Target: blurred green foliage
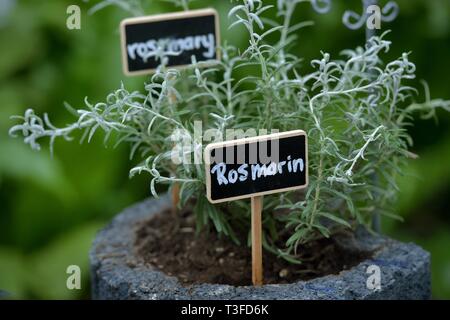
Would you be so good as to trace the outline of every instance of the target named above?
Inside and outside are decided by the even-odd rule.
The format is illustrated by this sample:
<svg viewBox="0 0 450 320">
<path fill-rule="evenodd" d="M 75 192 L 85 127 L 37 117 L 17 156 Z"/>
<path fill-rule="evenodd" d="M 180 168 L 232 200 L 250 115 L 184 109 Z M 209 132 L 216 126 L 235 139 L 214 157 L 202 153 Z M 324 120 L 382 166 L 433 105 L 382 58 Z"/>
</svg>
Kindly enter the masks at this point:
<svg viewBox="0 0 450 320">
<path fill-rule="evenodd" d="M 100 138 L 88 144 L 57 142 L 54 157 L 46 150 L 39 153 L 33 152 L 19 140 L 10 139 L 6 133 L 13 122 L 9 118 L 12 114 L 22 114 L 27 107 L 51 114 L 54 123 L 62 125 L 73 120 L 62 104 L 66 101 L 75 106 L 82 105 L 85 95 L 92 101 L 100 101 L 123 81 L 129 89 L 141 89 L 146 77 L 126 78 L 122 75 L 118 27 L 120 20 L 128 15 L 112 7 L 90 16 L 86 12 L 96 2 L 70 1 L 0 0 L 0 4 L 11 3 L 11 7 L 1 6 L 0 19 L 0 289 L 9 293 L 11 298 L 75 299 L 89 297 L 88 251 L 95 233 L 122 208 L 149 195 L 148 182 L 144 175 L 128 181 L 129 160 L 126 148 L 104 148 Z M 450 116 L 441 112 L 438 122 L 418 120 L 410 130 L 416 142 L 413 151 L 420 155 L 420 159 L 412 161 L 400 182 L 401 190 L 397 212 L 405 218 L 404 223 L 383 219 L 383 231 L 393 237 L 419 244 L 432 253 L 433 294 L 435 298 L 450 298 L 450 134 Z M 411 60 L 417 64 L 419 78 L 429 83 L 433 97 L 450 98 L 450 2 L 446 0 L 398 0 L 401 10 L 400 16 L 395 22 L 383 27 L 393 29 L 388 38 L 394 42 L 390 55 L 395 58 L 405 51 L 412 51 Z M 311 70 L 308 61 L 319 56 L 320 50 L 336 54 L 346 48 L 361 45 L 364 40 L 364 31 L 347 31 L 340 21 L 344 10 L 350 8 L 361 12 L 360 0 L 333 0 L 333 10 L 327 15 L 318 15 L 306 4 L 295 14 L 298 20 L 311 19 L 316 26 L 301 30 L 296 51 L 304 60 L 303 67 L 305 71 Z M 244 35 L 227 31 L 227 13 L 230 3 L 224 0 L 194 1 L 195 9 L 211 5 L 220 11 L 223 38 L 235 44 L 244 44 Z M 81 266 L 83 279 L 83 291 L 66 290 L 66 267 L 73 264 Z M 82 10 L 82 29 L 71 31 L 66 28 L 66 6 L 78 2 Z M 176 10 L 170 4 L 158 1 L 147 1 L 146 12 L 150 14 Z"/>
</svg>

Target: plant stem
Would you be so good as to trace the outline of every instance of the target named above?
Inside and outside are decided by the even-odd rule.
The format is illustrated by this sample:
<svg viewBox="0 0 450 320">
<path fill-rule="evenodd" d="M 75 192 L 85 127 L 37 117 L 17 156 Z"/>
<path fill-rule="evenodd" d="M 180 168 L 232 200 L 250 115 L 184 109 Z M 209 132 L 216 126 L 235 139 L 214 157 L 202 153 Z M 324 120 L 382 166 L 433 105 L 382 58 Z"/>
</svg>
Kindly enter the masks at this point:
<svg viewBox="0 0 450 320">
<path fill-rule="evenodd" d="M 322 179 L 323 171 L 323 164 L 324 156 L 323 152 L 320 152 L 319 162 L 316 185 L 313 207 L 311 214 L 310 221 L 310 227 L 314 224 L 315 216 L 316 213 L 318 208 L 318 203 L 320 200 L 320 191 L 321 193 L 320 183 Z M 322 145 L 320 149 L 321 151 L 322 147 Z"/>
</svg>

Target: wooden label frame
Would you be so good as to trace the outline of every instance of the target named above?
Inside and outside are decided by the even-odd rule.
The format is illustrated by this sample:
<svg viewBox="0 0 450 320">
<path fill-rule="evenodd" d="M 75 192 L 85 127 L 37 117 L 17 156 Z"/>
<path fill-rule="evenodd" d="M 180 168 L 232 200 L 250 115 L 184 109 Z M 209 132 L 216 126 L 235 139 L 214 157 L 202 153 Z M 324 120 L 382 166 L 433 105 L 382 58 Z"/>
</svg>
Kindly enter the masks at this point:
<svg viewBox="0 0 450 320">
<path fill-rule="evenodd" d="M 215 28 L 214 32 L 215 40 L 215 55 L 213 59 L 197 60 L 200 62 L 204 62 L 205 66 L 209 63 L 213 66 L 214 62 L 220 60 L 219 46 L 220 44 L 220 31 L 219 16 L 216 10 L 211 8 L 206 9 L 194 10 L 163 14 L 141 17 L 124 19 L 121 23 L 120 27 L 121 39 L 121 47 L 123 71 L 125 75 L 129 76 L 149 74 L 153 73 L 157 69 L 155 68 L 143 69 L 134 71 L 130 69 L 128 57 L 129 57 L 127 47 L 128 46 L 127 39 L 127 34 L 126 27 L 141 24 L 147 24 L 172 21 L 193 18 L 213 16 L 215 21 L 214 24 Z M 180 69 L 186 68 L 192 64 L 188 63 L 187 64 L 173 65 L 167 65 L 171 68 Z M 159 39 L 167 37 L 168 36 L 163 36 Z"/>
<path fill-rule="evenodd" d="M 272 194 L 308 188 L 309 180 L 309 174 L 308 143 L 307 134 L 302 130 L 295 130 L 291 131 L 273 134 L 227 141 L 223 142 L 213 143 L 206 146 L 204 151 L 205 171 L 206 177 L 207 197 L 210 202 L 214 204 L 262 196 Z M 214 149 L 218 149 L 230 147 L 238 147 L 236 146 L 269 141 L 280 141 L 287 138 L 291 138 L 292 137 L 304 137 L 304 176 L 304 182 L 298 185 L 274 189 L 270 190 L 245 194 L 217 199 L 212 198 L 212 188 L 211 159 L 211 153 Z"/>
</svg>

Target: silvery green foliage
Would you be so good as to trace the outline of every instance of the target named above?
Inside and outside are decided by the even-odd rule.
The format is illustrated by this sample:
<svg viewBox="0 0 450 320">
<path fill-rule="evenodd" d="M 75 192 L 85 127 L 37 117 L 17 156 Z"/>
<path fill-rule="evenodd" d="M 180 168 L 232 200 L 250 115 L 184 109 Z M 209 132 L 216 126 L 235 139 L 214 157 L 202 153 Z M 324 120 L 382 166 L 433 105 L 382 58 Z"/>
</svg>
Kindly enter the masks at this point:
<svg viewBox="0 0 450 320">
<path fill-rule="evenodd" d="M 434 117 L 436 109 L 443 108 L 450 112 L 450 101 L 431 100 L 426 86 L 426 100 L 418 104 L 414 99 L 417 93 L 410 83 L 415 77 L 415 67 L 406 54 L 391 62 L 383 63 L 381 57 L 391 46 L 385 35 L 373 38 L 363 47 L 343 51 L 341 58 L 335 59 L 325 52 L 310 64 L 315 68 L 312 73 L 304 74 L 299 67 L 299 58 L 288 51 L 289 46 L 296 41 L 296 33 L 310 22 L 292 25 L 291 20 L 295 8 L 304 1 L 319 6 L 320 1 L 300 0 L 278 0 L 276 7 L 267 6 L 260 0 L 242 0 L 230 10 L 231 27 L 247 31 L 249 46 L 243 50 L 225 44 L 221 49 L 222 60 L 213 67 L 204 68 L 194 61 L 189 69 L 182 72 L 165 67 L 164 52 L 160 53 L 161 66 L 146 84 L 144 93 L 127 91 L 123 86 L 109 95 L 104 103 L 91 104 L 86 99 L 86 106 L 75 111 L 78 121 L 64 128 L 56 128 L 45 115 L 41 118 L 30 109 L 10 131 L 12 136 L 23 135 L 25 143 L 38 150 L 40 138 L 49 137 L 51 150 L 56 137 L 71 140 L 74 132 L 83 131 L 82 139 L 89 141 L 98 130 L 105 132 L 105 143 L 112 135 L 116 144 L 126 143 L 131 146 L 130 160 L 138 158 L 142 161 L 130 170 L 130 175 L 145 172 L 151 175 L 151 193 L 156 194 L 154 185 L 180 183 L 181 207 L 190 199 L 196 199 L 195 211 L 199 228 L 213 226 L 216 231 L 237 240 L 234 232 L 239 229 L 249 231 L 249 201 L 238 201 L 223 205 L 210 205 L 205 196 L 204 165 L 187 162 L 175 166 L 171 160 L 174 156 L 189 159 L 201 155 L 204 146 L 194 134 L 193 123 L 197 120 L 203 122 L 203 130 L 212 129 L 223 135 L 228 128 L 277 129 L 281 131 L 304 129 L 309 136 L 310 185 L 305 193 L 293 192 L 264 197 L 264 247 L 292 262 L 296 261 L 296 247 L 318 237 L 328 237 L 338 228 L 350 228 L 358 224 L 368 225 L 375 208 L 384 215 L 397 218 L 389 209 L 397 194 L 396 177 L 400 175 L 406 159 L 416 157 L 408 149 L 412 143 L 406 129 L 414 112 L 420 112 L 424 118 Z M 189 142 L 192 148 L 173 149 L 173 138 Z M 265 17 L 265 12 L 277 10 L 280 21 L 271 21 Z M 247 77 L 235 79 L 238 70 L 244 70 Z M 269 38 L 276 38 L 276 42 L 268 42 Z"/>
<path fill-rule="evenodd" d="M 161 0 L 167 2 L 168 2 L 172 4 L 176 7 L 181 8 L 184 10 L 189 10 L 189 5 L 192 1 L 193 2 L 197 0 Z"/>
<path fill-rule="evenodd" d="M 144 14 L 143 4 L 143 0 L 103 0 L 92 6 L 92 7 L 89 11 L 90 14 L 93 14 L 107 7 L 111 6 L 115 6 L 135 16 L 139 16 Z"/>
<path fill-rule="evenodd" d="M 89 11 L 90 14 L 93 14 L 107 7 L 111 6 L 115 6 L 135 16 L 140 16 L 144 15 L 145 9 L 145 0 L 102 0 L 93 6 Z M 190 3 L 197 0 L 160 0 L 166 2 L 173 4 L 176 7 L 180 8 L 184 10 L 189 10 Z"/>
</svg>

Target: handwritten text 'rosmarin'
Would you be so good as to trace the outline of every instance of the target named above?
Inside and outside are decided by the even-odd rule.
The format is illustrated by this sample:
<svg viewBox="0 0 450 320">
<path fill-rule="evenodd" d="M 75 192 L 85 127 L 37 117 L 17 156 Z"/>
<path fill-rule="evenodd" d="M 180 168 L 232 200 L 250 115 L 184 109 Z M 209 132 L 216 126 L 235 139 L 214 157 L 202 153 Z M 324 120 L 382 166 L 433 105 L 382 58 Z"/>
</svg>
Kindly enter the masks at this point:
<svg viewBox="0 0 450 320">
<path fill-rule="evenodd" d="M 227 172 L 227 167 L 225 163 L 221 162 L 212 167 L 211 174 L 216 174 L 216 178 L 219 185 L 235 184 L 238 180 L 242 182 L 246 181 L 249 177 L 249 173 L 252 180 L 254 181 L 259 178 L 263 177 L 272 176 L 279 174 L 283 174 L 283 171 L 286 170 L 290 173 L 304 172 L 305 167 L 303 158 L 291 159 L 291 156 L 287 156 L 287 161 L 275 162 L 271 162 L 268 164 L 253 164 L 249 166 L 248 164 L 243 164 L 236 170 L 232 169 Z"/>
<path fill-rule="evenodd" d="M 127 46 L 129 58 L 135 61 L 139 56 L 145 63 L 150 58 L 155 56 L 158 49 L 176 54 L 180 54 L 187 51 L 198 50 L 204 49 L 203 57 L 212 59 L 215 55 L 215 35 L 211 33 L 206 35 L 190 36 L 183 38 L 173 38 L 156 40 L 152 39 L 145 42 L 132 43 Z"/>
</svg>

